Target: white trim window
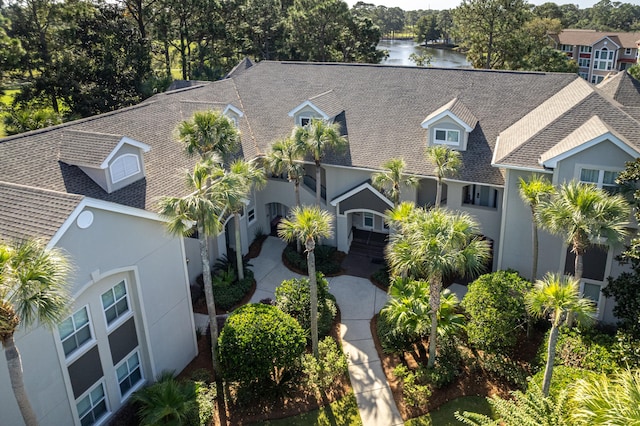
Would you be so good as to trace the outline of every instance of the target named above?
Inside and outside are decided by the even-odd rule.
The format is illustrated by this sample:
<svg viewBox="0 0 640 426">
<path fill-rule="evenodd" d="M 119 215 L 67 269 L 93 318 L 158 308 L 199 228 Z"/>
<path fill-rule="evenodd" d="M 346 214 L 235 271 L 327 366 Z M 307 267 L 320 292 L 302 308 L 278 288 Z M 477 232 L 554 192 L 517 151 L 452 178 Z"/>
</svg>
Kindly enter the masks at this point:
<svg viewBox="0 0 640 426">
<path fill-rule="evenodd" d="M 108 408 L 103 384 L 101 380 L 100 382 L 88 391 L 82 397 L 77 400 L 76 406 L 81 426 L 89 426 L 98 423 L 108 412 Z"/>
<path fill-rule="evenodd" d="M 116 376 L 119 386 L 120 394 L 123 399 L 142 383 L 143 377 L 140 361 L 140 356 L 137 348 L 131 355 L 123 360 L 120 364 L 116 366 Z"/>
<path fill-rule="evenodd" d="M 624 51 L 625 56 L 631 56 L 632 54 L 632 48 L 625 48 L 625 53 Z"/>
<path fill-rule="evenodd" d="M 87 306 L 85 306 L 67 318 L 58 325 L 58 329 L 64 353 L 67 358 L 72 354 L 94 341 L 91 328 L 91 322 Z"/>
<path fill-rule="evenodd" d="M 588 68 L 590 65 L 590 58 L 579 58 L 578 63 L 579 67 L 586 68 Z"/>
<path fill-rule="evenodd" d="M 611 70 L 613 67 L 613 62 L 615 51 L 607 49 L 605 46 L 601 49 L 595 51 L 595 55 L 593 65 L 593 69 L 604 70 Z"/>
<path fill-rule="evenodd" d="M 249 224 L 251 224 L 256 221 L 255 208 L 256 207 L 250 207 L 247 211 L 247 219 Z"/>
<path fill-rule="evenodd" d="M 598 84 L 602 82 L 604 78 L 604 76 L 598 75 L 593 75 L 591 81 L 591 83 L 596 84 Z"/>
<path fill-rule="evenodd" d="M 369 229 L 373 229 L 374 227 L 374 217 L 373 213 L 368 212 L 364 212 L 363 215 L 363 227 Z"/>
<path fill-rule="evenodd" d="M 580 292 L 581 296 L 594 302 L 596 309 L 596 317 L 599 317 L 599 312 L 601 304 L 603 283 L 598 281 L 583 278 L 580 283 Z"/>
<path fill-rule="evenodd" d="M 101 295 L 101 300 L 107 326 L 110 326 L 120 318 L 124 317 L 128 313 L 130 312 L 129 305 L 126 283 L 127 281 L 123 280 Z"/>
<path fill-rule="evenodd" d="M 579 48 L 580 53 L 591 53 L 592 51 L 592 46 L 580 46 L 580 50 Z"/>
<path fill-rule="evenodd" d="M 310 124 L 312 120 L 312 117 L 306 116 L 300 116 L 299 119 L 301 128 L 302 127 L 304 127 Z"/>
<path fill-rule="evenodd" d="M 441 129 L 435 128 L 434 131 L 434 142 L 440 144 L 455 145 L 459 145 L 460 141 L 460 131 L 456 130 L 445 129 Z"/>
<path fill-rule="evenodd" d="M 593 185 L 610 193 L 614 193 L 618 191 L 618 186 L 615 181 L 618 175 L 619 171 L 613 170 L 593 169 L 584 167 L 580 169 L 580 175 L 579 179 L 581 183 L 593 184 Z"/>
<path fill-rule="evenodd" d="M 110 167 L 110 171 L 111 175 L 112 183 L 116 183 L 136 174 L 141 171 L 140 167 L 140 163 L 137 155 L 133 154 L 124 154 L 115 159 L 112 163 Z"/>
<path fill-rule="evenodd" d="M 573 45 L 562 44 L 561 46 L 561 50 L 564 52 L 571 53 L 573 52 Z"/>
<path fill-rule="evenodd" d="M 586 80 L 588 80 L 588 73 L 582 72 L 578 72 L 579 76 Z"/>
</svg>

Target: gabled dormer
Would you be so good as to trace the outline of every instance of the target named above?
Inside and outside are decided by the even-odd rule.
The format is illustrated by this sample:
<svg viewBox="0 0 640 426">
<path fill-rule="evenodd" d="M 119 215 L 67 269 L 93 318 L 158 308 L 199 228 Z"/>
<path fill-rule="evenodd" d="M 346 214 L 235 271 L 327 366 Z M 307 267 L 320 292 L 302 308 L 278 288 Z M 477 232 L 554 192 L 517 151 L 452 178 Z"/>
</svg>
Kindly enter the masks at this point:
<svg viewBox="0 0 640 426">
<path fill-rule="evenodd" d="M 150 151 L 150 146 L 122 135 L 118 135 L 76 130 L 65 130 L 62 135 L 59 152 L 59 160 L 65 163 L 79 168 L 105 191 L 111 193 L 145 177 L 143 153 Z"/>
<path fill-rule="evenodd" d="M 180 102 L 181 115 L 183 120 L 190 120 L 196 112 L 215 111 L 221 113 L 232 121 L 237 129 L 239 126 L 240 120 L 244 115 L 243 111 L 230 103 L 218 102 L 197 101 L 193 100 L 184 100 Z"/>
<path fill-rule="evenodd" d="M 427 130 L 427 146 L 441 145 L 445 145 L 455 150 L 466 151 L 469 134 L 473 131 L 478 121 L 471 111 L 457 98 L 455 98 L 427 116 L 420 125 Z"/>
<path fill-rule="evenodd" d="M 299 126 L 305 126 L 313 119 L 321 119 L 330 122 L 334 122 L 337 116 L 345 110 L 333 90 L 330 90 L 314 96 L 306 100 L 289 112 L 288 115 L 294 118 L 294 125 Z"/>
</svg>

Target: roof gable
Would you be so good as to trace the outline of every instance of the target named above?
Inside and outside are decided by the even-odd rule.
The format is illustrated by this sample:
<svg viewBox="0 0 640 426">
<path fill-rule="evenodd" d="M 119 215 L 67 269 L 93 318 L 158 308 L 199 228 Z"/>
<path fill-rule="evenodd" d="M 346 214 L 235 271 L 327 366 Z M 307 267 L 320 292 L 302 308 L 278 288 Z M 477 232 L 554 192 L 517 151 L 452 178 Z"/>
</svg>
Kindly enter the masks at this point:
<svg viewBox="0 0 640 426">
<path fill-rule="evenodd" d="M 596 87 L 605 95 L 626 107 L 640 107 L 640 81 L 635 79 L 625 71 L 622 71 L 611 77 L 606 79 L 598 85 Z"/>
<path fill-rule="evenodd" d="M 421 124 L 423 128 L 427 128 L 435 122 L 446 116 L 450 118 L 464 128 L 467 132 L 471 132 L 477 124 L 478 120 L 468 108 L 458 98 L 454 98 L 449 102 L 436 110 L 430 114 L 423 120 Z"/>
<path fill-rule="evenodd" d="M 596 115 L 588 120 L 553 147 L 541 155 L 539 160 L 539 164 L 547 168 L 555 168 L 558 162 L 574 155 L 600 143 L 607 140 L 612 142 L 619 148 L 631 156 L 636 157 L 640 156 L 640 151 L 634 147 L 624 138 L 618 134 L 605 123 Z"/>
<path fill-rule="evenodd" d="M 330 204 L 335 207 L 341 202 L 345 201 L 351 198 L 364 191 L 368 191 L 370 192 L 389 206 L 389 208 L 394 208 L 393 203 L 379 191 L 371 185 L 370 181 L 366 181 L 361 184 L 351 189 L 331 200 Z"/>
<path fill-rule="evenodd" d="M 62 133 L 59 151 L 59 160 L 67 164 L 77 166 L 104 169 L 108 168 L 109 163 L 123 145 L 127 144 L 140 149 L 145 152 L 150 151 L 150 146 L 122 135 L 109 134 L 103 133 L 74 130 L 66 130 Z"/>
</svg>

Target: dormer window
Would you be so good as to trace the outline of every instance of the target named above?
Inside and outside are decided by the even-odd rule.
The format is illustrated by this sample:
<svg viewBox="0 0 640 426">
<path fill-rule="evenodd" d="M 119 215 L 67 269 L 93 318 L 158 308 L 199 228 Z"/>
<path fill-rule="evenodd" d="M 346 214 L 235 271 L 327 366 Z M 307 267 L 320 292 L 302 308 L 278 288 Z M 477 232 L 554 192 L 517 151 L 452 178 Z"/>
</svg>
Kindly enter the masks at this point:
<svg viewBox="0 0 640 426">
<path fill-rule="evenodd" d="M 308 117 L 300 117 L 300 126 L 303 127 L 304 127 L 310 124 L 312 120 L 312 118 Z"/>
<path fill-rule="evenodd" d="M 223 115 L 229 119 L 233 124 L 236 128 L 239 128 L 239 118 L 243 117 L 244 113 L 239 109 L 235 107 L 231 104 L 228 104 L 225 108 L 223 112 Z"/>
<path fill-rule="evenodd" d="M 455 145 L 459 145 L 460 137 L 460 131 L 456 130 L 436 129 L 435 130 L 435 143 L 442 144 Z"/>
<path fill-rule="evenodd" d="M 139 161 L 138 156 L 131 154 L 124 154 L 114 160 L 110 167 L 111 178 L 113 183 L 116 183 L 136 174 L 140 172 L 140 165 Z"/>
</svg>

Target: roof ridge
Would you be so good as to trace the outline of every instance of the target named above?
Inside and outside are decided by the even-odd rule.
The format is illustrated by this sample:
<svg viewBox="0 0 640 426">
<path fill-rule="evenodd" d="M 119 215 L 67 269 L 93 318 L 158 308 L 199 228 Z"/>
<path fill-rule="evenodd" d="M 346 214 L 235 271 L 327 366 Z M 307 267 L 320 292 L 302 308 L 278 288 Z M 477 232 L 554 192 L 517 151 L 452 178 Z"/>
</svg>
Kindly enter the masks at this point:
<svg viewBox="0 0 640 426">
<path fill-rule="evenodd" d="M 54 194 L 65 197 L 69 198 L 73 198 L 82 199 L 86 197 L 84 195 L 66 192 L 59 191 L 46 188 L 38 187 L 11 182 L 5 181 L 0 181 L 0 186 L 11 187 L 18 189 L 27 190 L 33 192 L 38 192 L 43 193 Z"/>
<path fill-rule="evenodd" d="M 247 112 L 245 108 L 234 78 L 232 76 L 229 80 L 231 81 L 239 103 L 240 105 L 240 109 L 243 111 L 246 122 L 249 129 L 250 137 L 252 139 L 256 152 L 256 156 L 262 155 L 259 147 L 258 142 L 254 134 L 253 130 L 251 126 L 251 122 L 248 118 Z"/>
</svg>

